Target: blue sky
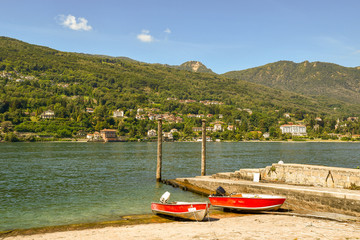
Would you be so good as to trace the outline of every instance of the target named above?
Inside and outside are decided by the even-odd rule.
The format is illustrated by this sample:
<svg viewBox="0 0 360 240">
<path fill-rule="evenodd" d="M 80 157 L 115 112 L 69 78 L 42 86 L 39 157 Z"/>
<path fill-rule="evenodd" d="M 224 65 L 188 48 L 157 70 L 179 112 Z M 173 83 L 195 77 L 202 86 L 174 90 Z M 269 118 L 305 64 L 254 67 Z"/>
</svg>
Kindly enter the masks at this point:
<svg viewBox="0 0 360 240">
<path fill-rule="evenodd" d="M 348 67 L 360 66 L 360 1 L 356 0 L 335 1 L 331 0 L 304 0 L 300 1 L 286 0 L 180 0 L 60 0 L 0 0 L 0 35 L 15 38 L 33 44 L 46 46 L 62 51 L 76 52 L 114 56 L 124 56 L 143 62 L 176 65 L 192 60 L 200 61 L 217 73 L 246 69 L 282 60 L 301 62 L 307 60 L 329 62 Z"/>
</svg>

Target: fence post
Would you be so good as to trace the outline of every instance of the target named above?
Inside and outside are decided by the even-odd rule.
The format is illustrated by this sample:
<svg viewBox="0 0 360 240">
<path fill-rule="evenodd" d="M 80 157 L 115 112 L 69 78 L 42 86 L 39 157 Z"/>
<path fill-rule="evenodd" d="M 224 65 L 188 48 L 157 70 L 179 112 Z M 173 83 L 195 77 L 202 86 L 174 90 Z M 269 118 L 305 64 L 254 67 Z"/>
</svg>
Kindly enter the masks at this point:
<svg viewBox="0 0 360 240">
<path fill-rule="evenodd" d="M 206 174 L 206 120 L 204 119 L 202 119 L 202 149 L 201 166 L 201 176 L 205 176 Z"/>
<path fill-rule="evenodd" d="M 157 157 L 157 166 L 156 177 L 156 181 L 159 182 L 161 181 L 161 177 L 162 163 L 162 120 L 160 117 L 158 120 L 158 140 Z"/>
</svg>

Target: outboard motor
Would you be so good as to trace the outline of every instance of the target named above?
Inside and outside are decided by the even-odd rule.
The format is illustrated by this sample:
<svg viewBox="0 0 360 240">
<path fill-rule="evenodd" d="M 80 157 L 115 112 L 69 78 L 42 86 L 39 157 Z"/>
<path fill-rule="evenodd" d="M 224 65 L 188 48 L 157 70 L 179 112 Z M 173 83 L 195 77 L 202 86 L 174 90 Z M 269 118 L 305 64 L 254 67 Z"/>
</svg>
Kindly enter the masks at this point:
<svg viewBox="0 0 360 240">
<path fill-rule="evenodd" d="M 170 196 L 170 194 L 167 190 L 161 197 L 160 199 L 160 203 L 167 203 L 168 200 Z"/>
<path fill-rule="evenodd" d="M 216 196 L 225 196 L 226 191 L 220 186 L 216 189 Z"/>
</svg>

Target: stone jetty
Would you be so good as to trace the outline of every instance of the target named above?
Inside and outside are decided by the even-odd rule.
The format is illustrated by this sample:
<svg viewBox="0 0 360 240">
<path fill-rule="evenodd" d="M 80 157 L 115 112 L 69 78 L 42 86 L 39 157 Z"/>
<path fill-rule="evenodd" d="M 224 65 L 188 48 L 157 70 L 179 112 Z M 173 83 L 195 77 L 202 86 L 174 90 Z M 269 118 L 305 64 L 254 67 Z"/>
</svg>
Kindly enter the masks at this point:
<svg viewBox="0 0 360 240">
<path fill-rule="evenodd" d="M 187 190 L 207 195 L 215 192 L 220 185 L 229 193 L 235 192 L 246 193 L 271 194 L 285 196 L 287 199 L 283 206 L 290 211 L 323 212 L 341 214 L 355 217 L 358 221 L 360 218 L 360 169 L 353 169 L 312 165 L 294 164 L 273 164 L 264 168 L 256 169 L 243 169 L 233 172 L 218 173 L 210 176 L 202 176 L 191 178 L 179 178 L 165 182 L 169 184 Z"/>
</svg>

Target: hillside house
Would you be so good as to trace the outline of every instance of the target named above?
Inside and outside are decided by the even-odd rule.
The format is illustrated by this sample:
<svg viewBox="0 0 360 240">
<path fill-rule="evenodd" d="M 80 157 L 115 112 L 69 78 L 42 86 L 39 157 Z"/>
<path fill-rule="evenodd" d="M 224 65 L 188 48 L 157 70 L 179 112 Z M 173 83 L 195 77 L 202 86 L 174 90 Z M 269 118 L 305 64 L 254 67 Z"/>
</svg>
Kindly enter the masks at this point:
<svg viewBox="0 0 360 240">
<path fill-rule="evenodd" d="M 210 132 L 214 131 L 214 127 L 206 127 L 206 131 L 210 131 Z"/>
<path fill-rule="evenodd" d="M 86 112 L 90 113 L 94 113 L 94 109 L 92 108 L 86 108 Z"/>
<path fill-rule="evenodd" d="M 192 127 L 192 131 L 195 132 L 201 132 L 202 131 L 202 127 Z"/>
<path fill-rule="evenodd" d="M 206 142 L 211 142 L 212 140 L 210 136 L 206 136 Z M 201 138 L 197 138 L 196 141 L 198 142 L 202 142 L 202 138 L 200 137 Z"/>
<path fill-rule="evenodd" d="M 79 130 L 76 135 L 78 137 L 79 137 L 83 138 L 87 136 L 87 132 L 83 130 Z"/>
<path fill-rule="evenodd" d="M 148 130 L 147 135 L 149 137 L 156 137 L 157 135 L 157 134 L 156 130 L 152 129 L 150 130 Z"/>
<path fill-rule="evenodd" d="M 360 135 L 352 135 L 352 139 L 360 139 Z"/>
<path fill-rule="evenodd" d="M 172 133 L 178 132 L 178 129 L 174 128 L 169 131 Z"/>
<path fill-rule="evenodd" d="M 303 136 L 307 135 L 306 128 L 306 126 L 302 125 L 296 125 L 284 124 L 286 125 L 281 125 L 280 128 L 282 132 L 282 134 L 290 133 L 293 136 Z"/>
<path fill-rule="evenodd" d="M 87 134 L 86 138 L 89 140 L 93 140 L 94 138 L 94 134 Z"/>
<path fill-rule="evenodd" d="M 113 112 L 113 117 L 115 118 L 119 118 L 124 117 L 124 111 L 122 110 L 117 110 Z"/>
<path fill-rule="evenodd" d="M 227 130 L 232 131 L 236 130 L 236 126 L 232 125 L 228 125 Z"/>
<path fill-rule="evenodd" d="M 358 117 L 349 117 L 348 116 L 347 121 L 352 122 L 358 122 Z"/>
<path fill-rule="evenodd" d="M 317 122 L 322 122 L 322 119 L 320 117 L 316 117 L 315 120 Z"/>
<path fill-rule="evenodd" d="M 251 134 L 256 137 L 261 138 L 263 134 L 262 133 L 261 131 L 250 131 Z"/>
<path fill-rule="evenodd" d="M 150 121 L 156 120 L 155 119 L 156 115 L 154 114 L 150 114 L 149 112 L 148 117 Z"/>
<path fill-rule="evenodd" d="M 102 139 L 104 139 L 105 142 L 113 142 L 118 140 L 117 137 L 116 132 L 118 131 L 115 129 L 104 129 L 100 131 L 100 135 Z"/>
<path fill-rule="evenodd" d="M 170 132 L 165 132 L 164 131 L 163 136 L 164 141 L 172 141 L 173 139 L 173 134 Z"/>
<path fill-rule="evenodd" d="M 270 133 L 269 132 L 265 132 L 263 135 L 264 138 L 269 138 L 270 137 Z"/>
<path fill-rule="evenodd" d="M 216 124 L 214 124 L 214 130 L 212 131 L 223 131 L 222 125 L 218 123 Z"/>
<path fill-rule="evenodd" d="M 250 109 L 243 109 L 243 111 L 245 111 L 250 115 L 252 115 L 253 111 Z"/>
<path fill-rule="evenodd" d="M 87 134 L 86 139 L 87 137 L 88 141 L 98 141 L 102 140 L 99 132 L 94 132 L 94 134 Z"/>
<path fill-rule="evenodd" d="M 44 112 L 40 115 L 41 118 L 46 119 L 53 119 L 55 118 L 55 114 L 54 111 L 50 110 L 48 110 Z"/>
<path fill-rule="evenodd" d="M 183 118 L 179 116 L 177 116 L 175 120 L 176 123 L 182 123 L 183 122 Z"/>
<path fill-rule="evenodd" d="M 136 114 L 135 118 L 138 120 L 145 120 L 146 118 L 144 114 Z"/>
</svg>

